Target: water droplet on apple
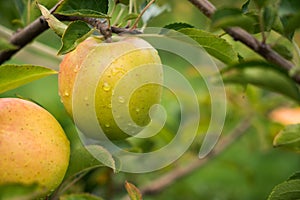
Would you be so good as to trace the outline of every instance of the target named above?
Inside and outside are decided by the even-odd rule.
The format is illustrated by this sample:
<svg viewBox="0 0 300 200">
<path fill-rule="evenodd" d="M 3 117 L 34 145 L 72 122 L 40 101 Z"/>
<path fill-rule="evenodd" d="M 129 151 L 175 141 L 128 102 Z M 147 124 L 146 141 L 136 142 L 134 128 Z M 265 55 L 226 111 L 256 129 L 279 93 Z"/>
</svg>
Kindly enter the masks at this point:
<svg viewBox="0 0 300 200">
<path fill-rule="evenodd" d="M 120 96 L 119 95 L 118 100 L 120 103 L 124 103 L 125 102 L 125 98 L 122 96 Z"/>
<path fill-rule="evenodd" d="M 108 84 L 110 83 L 105 82 L 102 87 L 104 91 L 109 91 L 111 88 L 112 87 Z"/>
<path fill-rule="evenodd" d="M 66 91 L 67 92 L 64 92 L 63 96 L 64 96 L 68 97 L 69 95 L 70 94 Z"/>
</svg>

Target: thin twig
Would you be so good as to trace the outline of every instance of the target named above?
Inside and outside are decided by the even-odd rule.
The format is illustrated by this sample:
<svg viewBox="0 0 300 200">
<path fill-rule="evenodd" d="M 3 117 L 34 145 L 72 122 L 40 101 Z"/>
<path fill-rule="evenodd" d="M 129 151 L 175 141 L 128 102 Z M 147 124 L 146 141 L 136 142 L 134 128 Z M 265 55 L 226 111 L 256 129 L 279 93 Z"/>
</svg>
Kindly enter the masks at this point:
<svg viewBox="0 0 300 200">
<path fill-rule="evenodd" d="M 131 30 L 134 30 L 137 26 L 140 20 L 143 15 L 147 10 L 155 1 L 156 0 L 151 0 L 145 7 L 138 16 L 131 28 Z"/>
<path fill-rule="evenodd" d="M 292 63 L 284 58 L 275 51 L 268 45 L 262 42 L 260 42 L 249 33 L 243 29 L 238 27 L 231 27 L 233 28 L 228 28 L 224 30 L 235 40 L 241 42 L 260 55 L 270 62 L 277 65 L 287 71 L 289 71 L 294 67 Z M 215 6 L 212 4 L 207 0 L 187 0 L 189 1 L 193 4 L 205 15 L 210 19 L 216 10 Z M 300 83 L 300 74 L 295 74 L 297 75 L 292 76 L 295 82 Z"/>
<path fill-rule="evenodd" d="M 222 138 L 211 152 L 211 153 L 204 158 L 205 159 L 200 159 L 198 158 L 191 162 L 187 165 L 183 167 L 180 167 L 176 168 L 168 173 L 151 182 L 140 189 L 141 193 L 144 195 L 152 195 L 158 193 L 166 188 L 180 179 L 189 175 L 203 166 L 214 158 L 219 155 L 225 150 L 229 147 L 230 147 L 232 143 L 236 142 L 242 135 L 244 135 L 251 124 L 250 122 L 250 118 L 246 118 L 238 124 L 232 132 Z"/>
</svg>

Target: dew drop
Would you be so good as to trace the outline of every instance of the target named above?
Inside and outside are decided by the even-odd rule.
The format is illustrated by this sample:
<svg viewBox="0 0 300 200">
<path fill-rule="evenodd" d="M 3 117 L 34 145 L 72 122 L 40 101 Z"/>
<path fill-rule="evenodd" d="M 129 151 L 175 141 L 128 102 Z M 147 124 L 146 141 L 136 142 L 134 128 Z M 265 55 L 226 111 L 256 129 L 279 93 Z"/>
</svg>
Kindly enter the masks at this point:
<svg viewBox="0 0 300 200">
<path fill-rule="evenodd" d="M 66 91 L 65 93 L 64 91 L 64 96 L 68 97 L 69 95 L 70 94 Z"/>
<path fill-rule="evenodd" d="M 119 96 L 118 99 L 118 100 L 120 103 L 124 103 L 125 101 L 125 100 L 123 96 Z"/>
<path fill-rule="evenodd" d="M 104 91 L 109 91 L 111 88 L 111 86 L 106 82 L 105 82 L 102 87 Z"/>
</svg>

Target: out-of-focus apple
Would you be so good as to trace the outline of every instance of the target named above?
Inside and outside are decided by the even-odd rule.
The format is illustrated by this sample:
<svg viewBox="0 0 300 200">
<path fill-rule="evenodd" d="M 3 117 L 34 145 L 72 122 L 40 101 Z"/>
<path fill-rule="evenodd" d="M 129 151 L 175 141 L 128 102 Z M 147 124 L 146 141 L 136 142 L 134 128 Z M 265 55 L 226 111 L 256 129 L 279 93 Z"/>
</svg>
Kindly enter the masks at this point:
<svg viewBox="0 0 300 200">
<path fill-rule="evenodd" d="M 51 192 L 61 183 L 63 179 L 69 164 L 70 148 L 69 140 L 67 138 L 62 128 L 55 118 L 47 111 L 43 108 L 32 102 L 26 100 L 15 98 L 1 98 L 0 103 L 0 184 L 13 183 L 21 183 L 25 184 L 38 183 L 41 187 L 46 188 L 47 192 Z"/>
</svg>

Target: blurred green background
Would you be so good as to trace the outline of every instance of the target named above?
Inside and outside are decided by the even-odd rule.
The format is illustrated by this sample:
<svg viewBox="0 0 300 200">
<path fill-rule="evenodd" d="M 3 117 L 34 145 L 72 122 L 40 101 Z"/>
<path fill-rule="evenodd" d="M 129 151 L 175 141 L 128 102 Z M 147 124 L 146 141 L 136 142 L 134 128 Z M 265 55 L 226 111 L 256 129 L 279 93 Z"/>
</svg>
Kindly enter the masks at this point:
<svg viewBox="0 0 300 200">
<path fill-rule="evenodd" d="M 284 105 L 295 105 L 290 100 L 279 95 L 261 90 L 251 86 L 243 87 L 230 85 L 226 87 L 227 95 L 227 117 L 224 129 L 224 134 L 228 133 L 242 119 L 250 115 L 254 115 L 251 127 L 244 136 L 226 151 L 192 174 L 178 181 L 162 192 L 154 196 L 145 196 L 145 200 L 158 199 L 183 199 L 196 200 L 201 199 L 205 200 L 266 199 L 272 188 L 300 169 L 300 158 L 297 154 L 272 147 L 272 139 L 281 127 L 268 119 L 268 113 L 276 107 Z M 208 125 L 210 117 L 210 100 L 201 76 L 194 71 L 192 67 L 182 61 L 178 61 L 166 53 L 160 52 L 164 63 L 175 68 L 188 79 L 197 92 L 201 116 L 199 132 L 189 151 L 180 159 L 173 164 L 160 171 L 144 174 L 132 174 L 122 173 L 112 174 L 110 170 L 103 168 L 92 171 L 68 191 L 71 192 L 80 192 L 84 191 L 93 193 L 109 199 L 117 199 L 125 194 L 123 184 L 126 179 L 139 187 L 148 183 L 179 165 L 188 165 L 198 153 L 202 138 Z M 66 130 L 72 129 L 73 124 L 65 111 L 58 95 L 57 75 L 55 75 L 31 83 L 1 95 L 1 97 L 12 96 L 19 96 L 32 99 L 42 105 L 54 115 Z M 60 46 L 60 39 L 52 31 L 48 30 L 37 38 L 37 40 L 29 45 L 11 59 L 8 63 L 16 63 L 37 64 L 58 70 L 60 61 L 63 57 L 56 54 Z M 160 27 L 175 22 L 185 22 L 205 30 L 210 29 L 208 20 L 191 4 L 187 1 L 177 0 L 157 0 L 157 4 L 161 6 L 167 4 L 171 9 L 150 21 L 148 27 Z M 180 111 L 175 98 L 166 91 L 162 103 L 167 108 L 168 120 L 163 133 L 149 140 L 136 142 L 137 148 L 143 151 L 150 151 L 163 146 L 171 140 L 180 120 L 177 116 Z M 29 21 L 27 15 L 19 11 L 22 10 L 20 2 L 28 2 L 20 0 L 10 1 L 0 0 L 0 36 L 5 39 L 13 32 L 19 29 Z M 213 2 L 217 7 L 230 6 L 240 7 L 245 1 L 237 0 L 225 1 L 221 0 L 214 0 Z M 236 49 L 245 53 L 250 53 L 245 49 L 235 44 Z M 220 69 L 222 64 L 218 62 Z"/>
</svg>

